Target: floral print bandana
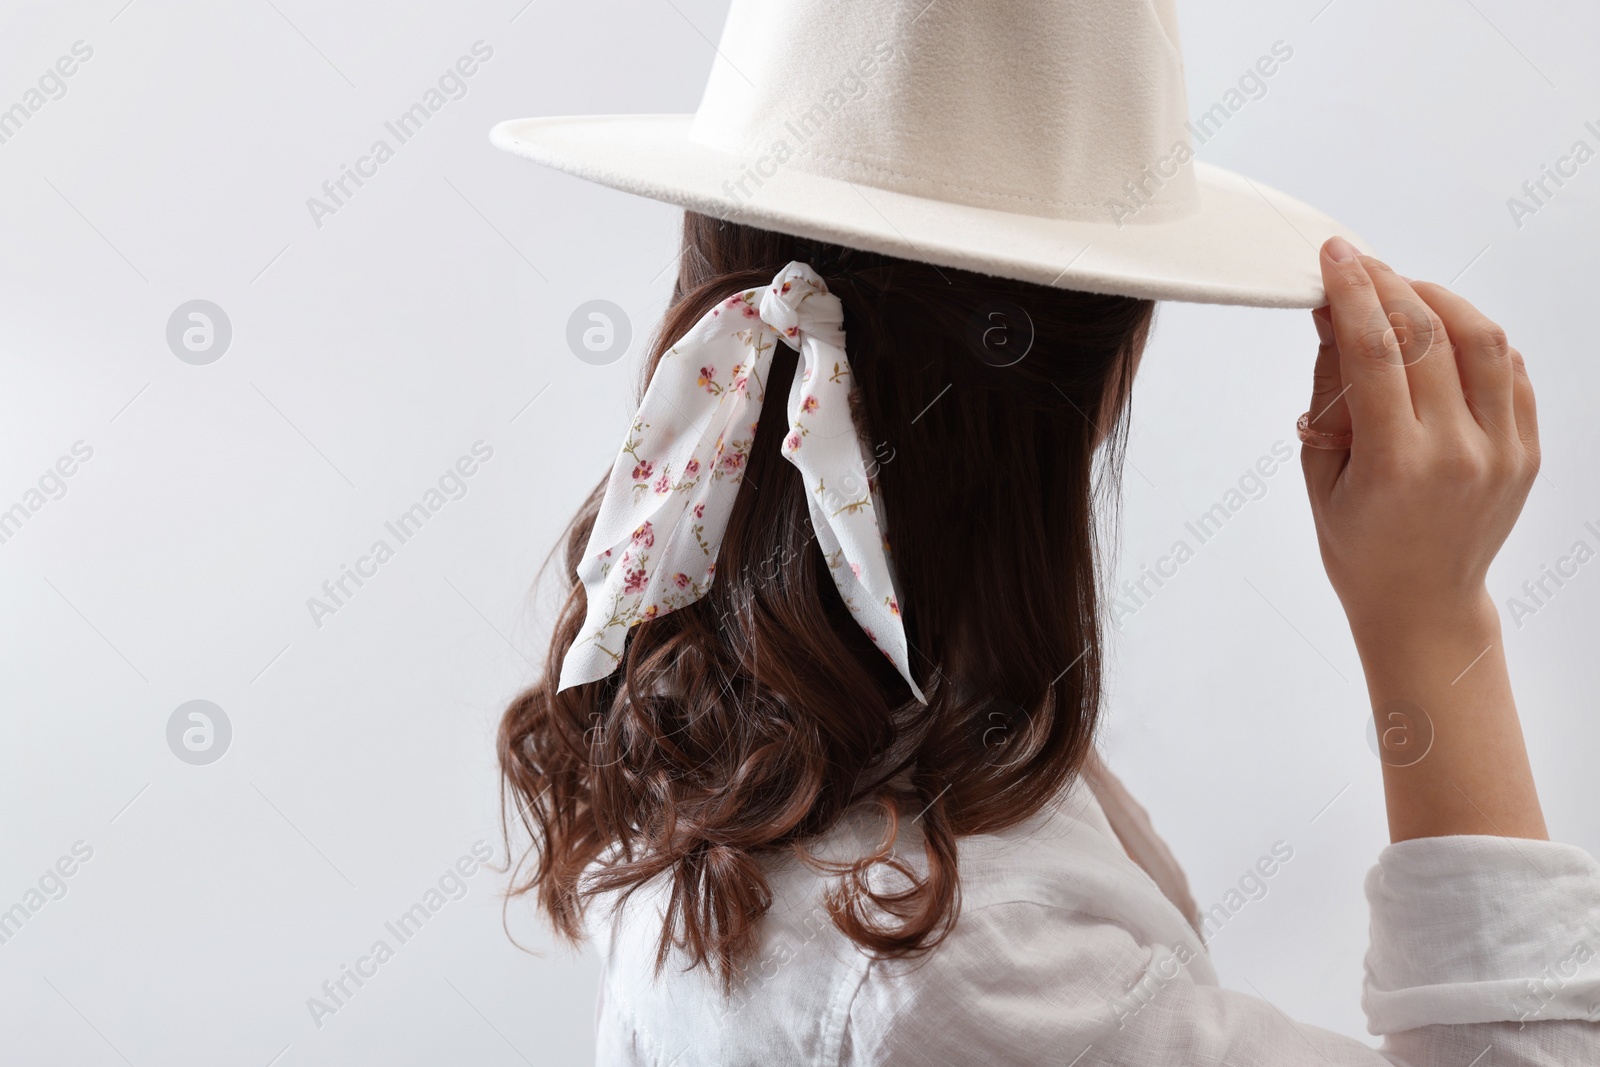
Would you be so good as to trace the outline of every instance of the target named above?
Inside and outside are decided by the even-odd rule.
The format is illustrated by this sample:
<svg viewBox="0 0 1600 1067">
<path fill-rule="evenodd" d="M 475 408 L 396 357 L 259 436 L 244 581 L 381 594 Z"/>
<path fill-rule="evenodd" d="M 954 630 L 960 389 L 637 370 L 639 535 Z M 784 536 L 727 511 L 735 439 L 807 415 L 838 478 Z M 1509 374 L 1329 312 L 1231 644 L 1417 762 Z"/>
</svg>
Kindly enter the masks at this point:
<svg viewBox="0 0 1600 1067">
<path fill-rule="evenodd" d="M 614 466 L 578 575 L 588 596 L 586 623 L 563 661 L 558 689 L 602 679 L 617 669 L 629 628 L 699 600 L 714 580 L 718 552 L 756 433 L 772 354 L 779 340 L 801 353 L 787 403 L 789 429 L 780 451 L 803 475 L 814 533 L 845 606 L 870 639 L 893 662 L 921 703 L 928 703 L 909 667 L 908 648 L 882 523 L 883 508 L 867 449 L 851 417 L 852 375 L 844 348 L 842 304 L 810 266 L 792 261 L 766 286 L 736 294 L 708 312 L 661 358 Z"/>
</svg>

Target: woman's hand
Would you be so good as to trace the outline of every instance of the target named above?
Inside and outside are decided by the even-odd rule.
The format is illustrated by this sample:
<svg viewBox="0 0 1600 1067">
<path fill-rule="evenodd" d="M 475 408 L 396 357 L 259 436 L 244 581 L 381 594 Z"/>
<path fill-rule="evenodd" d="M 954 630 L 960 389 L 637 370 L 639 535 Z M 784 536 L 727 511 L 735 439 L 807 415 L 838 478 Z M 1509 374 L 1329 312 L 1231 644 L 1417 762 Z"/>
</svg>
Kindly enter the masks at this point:
<svg viewBox="0 0 1600 1067">
<path fill-rule="evenodd" d="M 1481 607 L 1488 567 L 1519 515 L 1539 465 L 1533 391 L 1521 355 L 1507 343 L 1504 332 L 1468 302 L 1436 284 L 1406 281 L 1377 259 L 1358 255 L 1350 243 L 1335 237 L 1323 247 L 1321 264 L 1330 306 L 1313 312 L 1320 338 L 1310 413 L 1312 431 L 1353 434 L 1349 451 L 1304 448 L 1302 459 L 1325 568 L 1354 628 L 1382 628 L 1448 617 Z"/>
<path fill-rule="evenodd" d="M 1539 465 L 1534 397 L 1523 363 L 1500 329 L 1464 300 L 1437 285 L 1409 282 L 1337 237 L 1323 247 L 1322 270 L 1330 305 L 1314 312 L 1320 337 L 1309 429 L 1318 433 L 1351 435 L 1348 451 L 1305 447 L 1302 460 L 1325 568 L 1349 618 L 1376 718 L 1392 841 L 1461 834 L 1540 838 L 1547 836 L 1510 687 L 1497 612 L 1485 586 L 1486 571 L 1519 514 Z"/>
</svg>

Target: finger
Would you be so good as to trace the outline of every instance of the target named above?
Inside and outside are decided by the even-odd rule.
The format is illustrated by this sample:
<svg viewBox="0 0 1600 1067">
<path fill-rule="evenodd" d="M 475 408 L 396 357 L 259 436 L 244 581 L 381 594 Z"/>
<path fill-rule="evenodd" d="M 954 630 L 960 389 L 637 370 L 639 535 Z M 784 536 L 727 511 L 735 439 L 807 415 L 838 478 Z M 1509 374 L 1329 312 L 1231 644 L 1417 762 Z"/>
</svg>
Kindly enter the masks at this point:
<svg viewBox="0 0 1600 1067">
<path fill-rule="evenodd" d="M 1340 369 L 1340 356 L 1328 306 L 1312 310 L 1312 316 L 1320 340 L 1313 376 L 1313 390 L 1309 412 L 1311 428 L 1326 433 L 1341 433 L 1351 430 L 1349 409 L 1343 398 L 1347 390 Z"/>
<path fill-rule="evenodd" d="M 1457 366 L 1469 410 L 1485 429 L 1498 428 L 1510 435 L 1515 421 L 1513 410 L 1513 368 L 1504 332 L 1468 301 L 1440 285 L 1417 281 L 1412 287 L 1440 318 L 1453 346 Z"/>
<path fill-rule="evenodd" d="M 1384 323 L 1373 323 L 1374 330 L 1385 327 L 1392 330 L 1399 345 L 1416 416 L 1424 425 L 1460 420 L 1463 425 L 1469 417 L 1449 335 L 1440 316 L 1416 292 L 1411 285 L 1380 260 L 1363 255 L 1362 262 L 1384 307 Z"/>
<path fill-rule="evenodd" d="M 1333 320 L 1328 307 L 1317 307 L 1310 316 L 1317 327 L 1317 359 L 1310 378 L 1309 429 L 1320 434 L 1347 434 L 1350 429 L 1350 408 L 1344 401 L 1347 387 L 1339 371 L 1339 347 L 1333 332 Z M 1350 459 L 1350 451 L 1301 445 L 1301 468 L 1306 474 L 1306 486 L 1315 501 L 1326 496 Z"/>
<path fill-rule="evenodd" d="M 1388 325 L 1381 301 L 1352 244 L 1336 236 L 1325 243 L 1319 259 L 1340 358 L 1340 372 L 1343 383 L 1349 387 L 1343 398 L 1349 409 L 1353 436 L 1352 455 L 1397 447 L 1418 430 L 1399 345 Z"/>
<path fill-rule="evenodd" d="M 1512 390 L 1512 403 L 1515 425 L 1515 436 L 1522 449 L 1522 454 L 1534 473 L 1539 469 L 1540 453 L 1535 394 L 1521 353 L 1512 348 L 1510 355 L 1513 379 Z"/>
<path fill-rule="evenodd" d="M 1340 371 L 1340 355 L 1336 343 L 1329 310 L 1326 306 L 1311 311 L 1320 342 L 1313 371 L 1313 389 L 1308 413 L 1310 430 L 1321 433 L 1336 434 L 1349 432 L 1351 428 L 1349 409 L 1343 398 L 1347 388 L 1343 383 Z M 1307 445 L 1302 448 L 1303 465 L 1308 481 L 1324 491 L 1330 488 L 1348 460 L 1348 451 L 1341 449 L 1326 449 Z"/>
</svg>

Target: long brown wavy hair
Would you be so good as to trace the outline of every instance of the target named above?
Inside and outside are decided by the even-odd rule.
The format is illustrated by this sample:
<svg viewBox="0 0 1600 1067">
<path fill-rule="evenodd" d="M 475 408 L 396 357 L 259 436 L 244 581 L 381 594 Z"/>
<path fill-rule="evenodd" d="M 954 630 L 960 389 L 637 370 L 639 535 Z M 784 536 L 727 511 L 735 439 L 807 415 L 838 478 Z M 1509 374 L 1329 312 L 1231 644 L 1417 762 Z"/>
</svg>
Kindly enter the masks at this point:
<svg viewBox="0 0 1600 1067">
<path fill-rule="evenodd" d="M 796 354 L 785 345 L 775 350 L 758 429 L 708 592 L 700 601 L 632 628 L 618 671 L 602 680 L 555 692 L 561 662 L 585 620 L 586 594 L 572 578 L 599 509 L 603 479 L 567 528 L 561 571 L 567 587 L 540 679 L 510 703 L 498 732 L 508 853 L 514 824 L 532 839 L 512 874 L 511 897 L 532 893 L 560 936 L 578 943 L 594 895 L 616 891 L 618 903 L 658 876 L 671 881 L 656 967 L 680 949 L 689 966 L 707 965 L 729 987 L 752 951 L 772 897 L 763 862 L 788 851 L 815 865 L 805 846 L 860 803 L 888 817 L 880 849 L 839 867 L 825 904 L 840 931 L 877 956 L 913 955 L 938 945 L 958 915 L 957 838 L 1001 830 L 1034 814 L 1071 781 L 1091 749 L 1101 696 L 1105 523 L 1115 504 L 1133 365 L 1153 318 L 1152 302 L 1009 281 L 756 229 L 689 212 L 672 304 L 649 349 L 646 381 L 666 348 L 723 298 L 765 284 L 792 259 L 808 263 L 841 300 L 859 407 L 854 414 L 874 458 L 915 676 L 930 701 L 926 708 L 845 610 L 814 539 L 800 473 L 779 454 Z M 917 822 L 927 862 L 920 873 L 892 851 L 900 819 Z M 866 876 L 878 864 L 899 873 L 892 887 Z"/>
</svg>

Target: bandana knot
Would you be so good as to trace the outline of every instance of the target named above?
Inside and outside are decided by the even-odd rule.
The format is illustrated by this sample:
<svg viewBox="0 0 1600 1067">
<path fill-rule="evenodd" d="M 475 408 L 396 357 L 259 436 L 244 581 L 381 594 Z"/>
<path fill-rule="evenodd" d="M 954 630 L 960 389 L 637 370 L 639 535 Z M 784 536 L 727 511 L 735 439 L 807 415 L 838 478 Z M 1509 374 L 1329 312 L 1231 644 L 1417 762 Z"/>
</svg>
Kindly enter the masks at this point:
<svg viewBox="0 0 1600 1067">
<path fill-rule="evenodd" d="M 808 265 L 796 262 L 786 267 L 762 293 L 759 308 L 759 318 L 790 346 L 797 351 L 801 350 L 800 336 L 806 333 L 832 346 L 842 348 L 844 343 L 842 302 L 828 291 L 825 283 Z"/>
</svg>

